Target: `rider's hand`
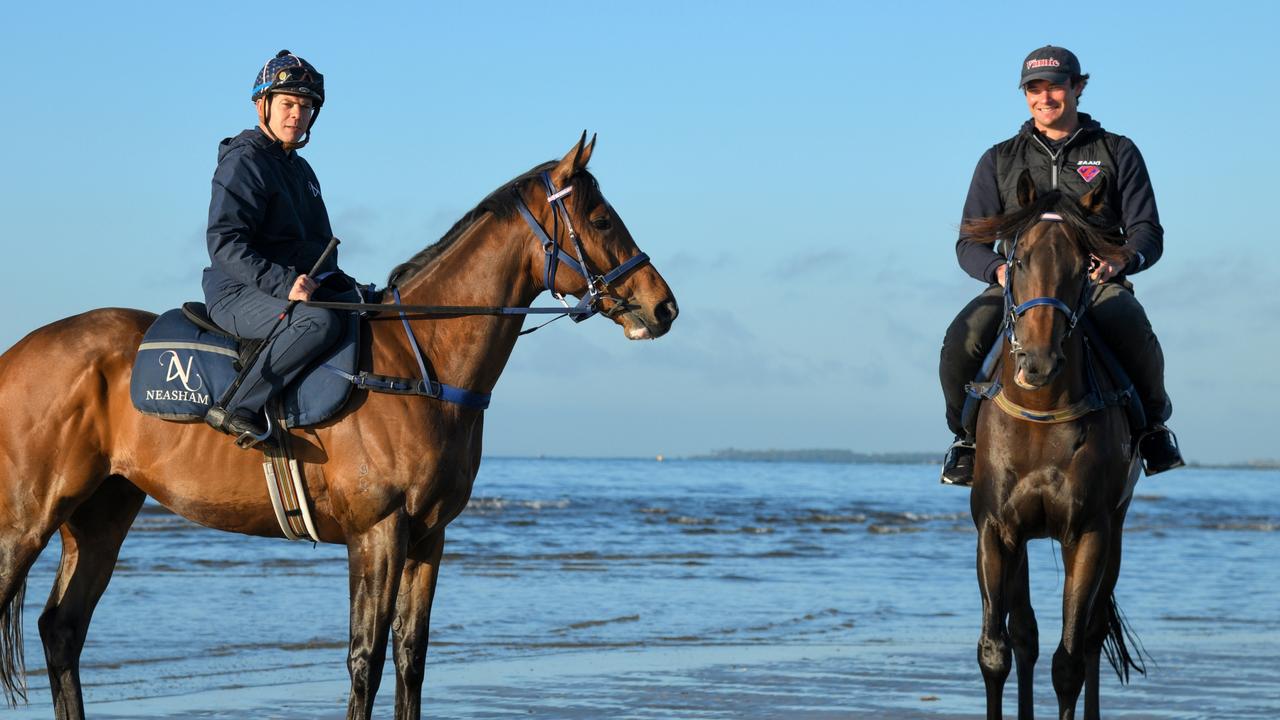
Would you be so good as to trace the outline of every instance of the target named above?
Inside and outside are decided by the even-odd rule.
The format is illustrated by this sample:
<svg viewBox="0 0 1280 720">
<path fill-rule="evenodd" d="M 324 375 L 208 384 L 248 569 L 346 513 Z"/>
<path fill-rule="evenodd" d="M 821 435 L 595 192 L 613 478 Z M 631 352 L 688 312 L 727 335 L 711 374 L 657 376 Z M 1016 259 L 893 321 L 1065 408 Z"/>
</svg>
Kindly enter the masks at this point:
<svg viewBox="0 0 1280 720">
<path fill-rule="evenodd" d="M 1100 258 L 1095 255 L 1091 255 L 1092 264 L 1089 276 L 1092 281 L 1096 283 L 1102 283 L 1108 281 L 1122 270 L 1121 266 L 1109 262 Z"/>
<path fill-rule="evenodd" d="M 306 275 L 300 275 L 296 280 L 289 292 L 287 299 L 291 301 L 309 301 L 313 292 L 317 289 L 317 284 L 310 278 Z"/>
<path fill-rule="evenodd" d="M 996 274 L 996 280 L 1001 287 L 1005 287 L 1007 280 L 1008 264 L 1002 264 L 997 267 Z"/>
</svg>

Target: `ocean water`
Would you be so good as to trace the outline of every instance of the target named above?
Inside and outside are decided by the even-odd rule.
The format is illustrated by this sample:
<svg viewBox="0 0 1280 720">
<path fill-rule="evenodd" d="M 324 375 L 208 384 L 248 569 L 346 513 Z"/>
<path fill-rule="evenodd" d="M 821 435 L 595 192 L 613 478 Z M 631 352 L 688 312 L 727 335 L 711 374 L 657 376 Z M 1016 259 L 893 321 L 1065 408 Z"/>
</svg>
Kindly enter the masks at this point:
<svg viewBox="0 0 1280 720">
<path fill-rule="evenodd" d="M 424 716 L 451 718 L 972 718 L 984 713 L 983 685 L 975 658 L 980 609 L 967 490 L 938 486 L 935 466 L 492 458 L 485 460 L 468 510 L 450 526 L 433 616 Z M 81 664 L 88 712 L 93 718 L 342 718 L 346 699 L 347 582 L 344 548 L 244 537 L 203 529 L 148 503 L 125 544 L 115 577 L 96 613 Z M 1116 596 L 1150 656 L 1147 675 L 1124 687 L 1111 675 L 1103 681 L 1103 715 L 1115 718 L 1280 718 L 1280 471 L 1187 469 L 1140 481 L 1126 528 L 1124 565 Z M 1030 545 L 1033 601 L 1040 621 L 1041 657 L 1036 680 L 1037 712 L 1048 718 L 1056 712 L 1049 665 L 1059 637 L 1062 575 L 1057 545 L 1041 540 Z M 26 627 L 32 703 L 0 717 L 52 718 L 36 623 L 59 554 L 55 539 L 30 574 Z M 375 717 L 391 718 L 395 676 L 389 661 Z M 1006 715 L 1013 716 L 1013 676 L 1006 691 Z"/>
</svg>

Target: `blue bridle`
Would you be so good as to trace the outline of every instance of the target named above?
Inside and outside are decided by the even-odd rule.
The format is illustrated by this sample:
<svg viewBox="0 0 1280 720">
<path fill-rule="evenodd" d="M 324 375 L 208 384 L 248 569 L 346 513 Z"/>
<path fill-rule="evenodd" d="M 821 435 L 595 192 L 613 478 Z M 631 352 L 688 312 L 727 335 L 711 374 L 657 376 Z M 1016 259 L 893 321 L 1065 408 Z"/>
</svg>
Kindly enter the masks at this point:
<svg viewBox="0 0 1280 720">
<path fill-rule="evenodd" d="M 1012 352 L 1016 352 L 1022 348 L 1016 337 L 1015 328 L 1017 320 L 1030 309 L 1039 306 L 1049 306 L 1064 313 L 1068 319 L 1067 336 L 1073 331 L 1087 308 L 1092 282 L 1087 273 L 1085 282 L 1075 308 L 1069 306 L 1058 298 L 1045 296 L 1033 298 L 1020 304 L 1015 302 L 1012 292 L 1014 264 L 1013 260 L 1020 234 L 1015 236 L 1006 256 L 1007 268 L 1004 290 L 1005 307 L 1008 314 L 1006 332 L 1010 340 Z M 1045 212 L 1039 217 L 1038 222 L 1064 222 L 1062 217 L 1059 213 Z"/>
<path fill-rule="evenodd" d="M 564 199 L 575 190 L 573 185 L 557 190 L 548 172 L 544 171 L 539 175 L 547 194 L 547 201 L 552 207 L 553 228 L 550 234 L 546 232 L 515 189 L 517 208 L 541 245 L 546 256 L 544 282 L 546 289 L 567 308 L 569 307 L 562 294 L 555 290 L 556 275 L 561 262 L 577 273 L 587 282 L 587 290 L 576 306 L 566 312 L 577 323 L 601 311 L 609 317 L 625 306 L 623 301 L 609 292 L 609 284 L 648 264 L 651 258 L 643 251 L 604 274 L 592 275 L 581 241 L 573 225 Z M 561 217 L 577 258 L 567 254 L 558 242 Z M 602 311 L 600 306 L 605 298 L 612 299 L 616 305 L 607 311 Z"/>
</svg>

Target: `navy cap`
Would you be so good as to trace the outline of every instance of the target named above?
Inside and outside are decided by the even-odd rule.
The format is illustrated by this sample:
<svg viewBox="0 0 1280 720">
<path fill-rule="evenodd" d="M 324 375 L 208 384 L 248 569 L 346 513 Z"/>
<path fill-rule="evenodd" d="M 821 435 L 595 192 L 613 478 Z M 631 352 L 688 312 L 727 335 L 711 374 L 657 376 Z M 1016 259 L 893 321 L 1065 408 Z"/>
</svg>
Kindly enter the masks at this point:
<svg viewBox="0 0 1280 720">
<path fill-rule="evenodd" d="M 1070 51 L 1061 47 L 1048 45 L 1031 52 L 1023 62 L 1019 87 L 1024 87 L 1028 82 L 1044 79 L 1056 84 L 1068 85 L 1073 78 L 1082 75 L 1077 57 Z"/>
</svg>

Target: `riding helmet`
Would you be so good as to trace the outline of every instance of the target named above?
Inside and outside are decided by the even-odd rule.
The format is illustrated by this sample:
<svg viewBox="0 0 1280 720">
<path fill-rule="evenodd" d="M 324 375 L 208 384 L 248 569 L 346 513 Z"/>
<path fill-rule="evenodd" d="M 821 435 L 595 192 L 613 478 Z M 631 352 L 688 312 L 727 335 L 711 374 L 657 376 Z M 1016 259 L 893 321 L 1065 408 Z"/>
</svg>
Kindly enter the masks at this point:
<svg viewBox="0 0 1280 720">
<path fill-rule="evenodd" d="M 324 86 L 323 77 L 310 63 L 286 50 L 282 50 L 264 64 L 256 77 L 251 98 L 254 102 L 262 97 L 277 93 L 283 93 L 312 98 L 317 109 L 324 104 Z"/>
</svg>

